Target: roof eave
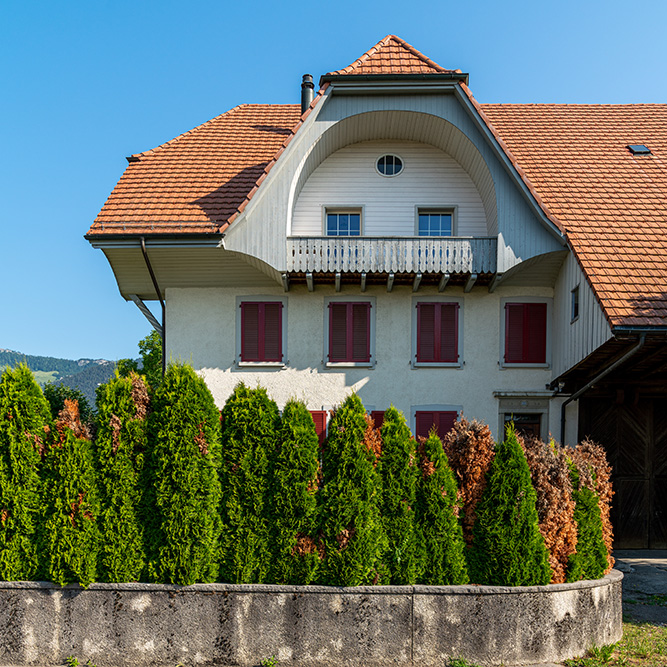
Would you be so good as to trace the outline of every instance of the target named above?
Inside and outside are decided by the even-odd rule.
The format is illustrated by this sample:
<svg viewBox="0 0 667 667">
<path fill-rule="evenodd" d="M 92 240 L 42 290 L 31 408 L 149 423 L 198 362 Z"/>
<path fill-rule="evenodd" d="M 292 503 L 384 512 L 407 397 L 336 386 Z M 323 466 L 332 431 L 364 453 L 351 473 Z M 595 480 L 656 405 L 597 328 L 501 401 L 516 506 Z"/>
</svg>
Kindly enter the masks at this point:
<svg viewBox="0 0 667 667">
<path fill-rule="evenodd" d="M 100 233 L 89 233 L 83 236 L 95 249 L 103 248 L 133 247 L 140 243 L 140 239 L 144 237 L 152 246 L 175 247 L 220 247 L 225 234 L 219 232 L 185 233 Z"/>
<path fill-rule="evenodd" d="M 440 73 L 418 74 L 379 74 L 371 75 L 349 74 L 326 74 L 321 76 L 320 81 L 320 87 L 325 83 L 337 84 L 336 83 L 367 83 L 406 82 L 428 81 L 431 82 L 461 82 L 468 84 L 469 74 L 460 72 L 444 72 Z"/>
</svg>

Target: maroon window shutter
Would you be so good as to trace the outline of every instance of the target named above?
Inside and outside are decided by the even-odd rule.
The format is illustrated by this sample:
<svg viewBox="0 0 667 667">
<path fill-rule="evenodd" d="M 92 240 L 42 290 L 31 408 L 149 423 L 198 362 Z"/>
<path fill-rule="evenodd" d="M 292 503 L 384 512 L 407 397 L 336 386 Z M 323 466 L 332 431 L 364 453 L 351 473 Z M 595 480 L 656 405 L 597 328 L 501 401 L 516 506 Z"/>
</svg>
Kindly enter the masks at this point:
<svg viewBox="0 0 667 667">
<path fill-rule="evenodd" d="M 524 352 L 523 361 L 526 363 L 546 363 L 546 333 L 547 307 L 546 303 L 525 303 L 524 320 Z"/>
<path fill-rule="evenodd" d="M 507 303 L 505 306 L 505 363 L 519 363 L 523 362 L 523 358 L 524 346 L 523 342 L 524 320 L 524 308 L 525 304 L 515 303 Z"/>
<path fill-rule="evenodd" d="M 380 429 L 383 424 L 385 411 L 371 411 L 371 417 L 374 422 L 375 428 Z"/>
<path fill-rule="evenodd" d="M 260 314 L 263 309 L 263 330 L 264 334 L 263 341 L 263 348 L 262 361 L 282 361 L 282 310 L 283 304 L 279 302 L 260 304 Z"/>
<path fill-rule="evenodd" d="M 434 412 L 435 417 L 436 427 L 438 435 L 442 440 L 453 427 L 457 418 L 457 411 L 440 411 L 435 413 Z"/>
<path fill-rule="evenodd" d="M 259 304 L 255 303 L 241 303 L 241 361 L 260 361 L 259 338 Z"/>
<path fill-rule="evenodd" d="M 370 361 L 370 303 L 352 303 L 348 304 L 348 334 L 351 338 L 351 341 L 348 337 L 348 351 L 353 351 L 348 361 L 359 362 L 366 362 Z"/>
<path fill-rule="evenodd" d="M 315 426 L 316 431 L 320 445 L 323 444 L 326 437 L 327 413 L 325 410 L 311 410 L 310 413 L 313 419 Z"/>
<path fill-rule="evenodd" d="M 416 431 L 415 435 L 418 437 L 428 437 L 430 431 L 435 424 L 434 416 L 434 412 L 430 411 L 416 411 Z"/>
<path fill-rule="evenodd" d="M 447 304 L 438 304 L 440 307 L 440 327 L 439 354 L 438 361 L 443 362 L 458 362 L 459 355 L 458 350 L 458 313 L 459 305 L 455 303 L 449 303 Z"/>
<path fill-rule="evenodd" d="M 418 313 L 417 330 L 417 362 L 432 362 L 436 361 L 436 337 L 435 333 L 436 317 L 436 304 L 418 303 L 417 306 Z"/>
<path fill-rule="evenodd" d="M 329 306 L 329 361 L 334 362 L 338 362 L 347 361 L 347 304 L 343 303 L 331 303 Z"/>
</svg>

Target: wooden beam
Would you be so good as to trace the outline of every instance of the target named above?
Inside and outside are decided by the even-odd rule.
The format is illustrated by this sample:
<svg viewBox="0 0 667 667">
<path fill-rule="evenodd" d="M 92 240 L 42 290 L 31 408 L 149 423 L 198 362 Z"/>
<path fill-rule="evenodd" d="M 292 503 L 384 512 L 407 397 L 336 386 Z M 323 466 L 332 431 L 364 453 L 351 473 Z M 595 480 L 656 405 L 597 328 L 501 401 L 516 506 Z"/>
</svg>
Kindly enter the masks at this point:
<svg viewBox="0 0 667 667">
<path fill-rule="evenodd" d="M 464 288 L 464 292 L 468 293 L 469 292 L 471 291 L 473 287 L 477 280 L 478 274 L 474 273 L 472 273 L 469 277 Z"/>
<path fill-rule="evenodd" d="M 362 272 L 361 275 L 361 292 L 365 292 L 366 290 L 366 282 L 367 276 L 366 272 Z"/>
<path fill-rule="evenodd" d="M 394 280 L 395 276 L 393 272 L 392 272 L 388 274 L 387 283 L 387 292 L 391 292 L 393 288 Z"/>
<path fill-rule="evenodd" d="M 421 280 L 422 280 L 422 273 L 416 273 L 416 274 L 413 281 L 413 292 L 417 292 L 419 288 Z"/>
<path fill-rule="evenodd" d="M 445 288 L 450 278 L 450 274 L 448 273 L 443 273 L 440 280 L 438 287 L 438 291 L 440 292 L 444 291 Z"/>
<path fill-rule="evenodd" d="M 490 284 L 488 289 L 489 293 L 491 293 L 495 291 L 495 290 L 502 280 L 503 276 L 503 273 L 496 273 L 493 278 Z"/>
<path fill-rule="evenodd" d="M 306 275 L 306 279 L 307 287 L 309 292 L 313 292 L 314 290 L 314 283 L 313 276 L 312 272 L 307 272 Z"/>
<path fill-rule="evenodd" d="M 335 275 L 335 289 L 336 293 L 341 291 L 341 272 L 336 272 Z"/>
<path fill-rule="evenodd" d="M 289 292 L 289 277 L 287 273 L 283 273 L 281 277 L 282 279 L 282 284 L 285 292 Z"/>
</svg>

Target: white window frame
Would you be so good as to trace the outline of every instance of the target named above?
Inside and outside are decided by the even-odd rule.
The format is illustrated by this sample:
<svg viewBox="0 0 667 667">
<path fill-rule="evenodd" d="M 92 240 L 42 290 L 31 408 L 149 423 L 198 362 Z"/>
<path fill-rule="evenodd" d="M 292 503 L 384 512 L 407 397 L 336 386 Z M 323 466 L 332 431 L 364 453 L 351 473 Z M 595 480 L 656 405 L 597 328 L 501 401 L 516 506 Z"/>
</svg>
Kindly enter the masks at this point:
<svg viewBox="0 0 667 667">
<path fill-rule="evenodd" d="M 287 315 L 288 305 L 288 297 L 269 295 L 254 295 L 236 296 L 236 339 L 235 366 L 238 368 L 258 368 L 281 369 L 285 368 L 288 363 L 287 349 L 288 331 L 288 319 Z M 241 360 L 242 348 L 242 328 L 241 303 L 268 303 L 270 302 L 278 302 L 282 304 L 281 314 L 282 314 L 281 344 L 282 352 L 282 361 L 262 361 L 254 362 Z"/>
<path fill-rule="evenodd" d="M 464 358 L 463 335 L 464 299 L 460 297 L 422 296 L 413 296 L 411 305 L 412 309 L 412 335 L 411 366 L 413 369 L 434 367 L 437 368 L 445 368 L 462 369 L 465 364 Z M 458 362 L 417 362 L 418 324 L 418 303 L 441 303 L 446 304 L 453 303 L 458 304 Z"/>
<path fill-rule="evenodd" d="M 551 368 L 552 346 L 553 298 L 547 297 L 538 297 L 516 296 L 514 297 L 504 297 L 500 299 L 500 334 L 499 367 L 503 369 L 526 368 L 546 369 Z M 506 325 L 505 318 L 506 312 L 505 305 L 508 303 L 545 303 L 547 307 L 546 320 L 546 338 L 545 359 L 544 363 L 507 362 L 504 360 L 505 352 L 505 337 Z"/>
<path fill-rule="evenodd" d="M 417 238 L 453 238 L 457 236 L 458 228 L 458 205 L 440 204 L 429 205 L 425 204 L 415 205 L 414 233 Z M 447 214 L 451 214 L 452 218 L 452 232 L 450 236 L 419 236 L 419 218 L 420 212 L 424 214 L 434 213 Z"/>
<path fill-rule="evenodd" d="M 323 367 L 332 369 L 341 368 L 375 368 L 376 362 L 376 347 L 375 343 L 376 333 L 376 316 L 377 304 L 376 297 L 356 296 L 344 296 L 328 297 L 324 299 L 324 334 Z M 349 302 L 362 303 L 370 303 L 370 317 L 369 346 L 370 360 L 367 362 L 332 362 L 328 360 L 329 354 L 329 337 L 330 325 L 329 321 L 330 311 L 329 305 L 332 303 L 351 303 Z"/>
<path fill-rule="evenodd" d="M 581 295 L 580 284 L 578 283 L 570 292 L 570 323 L 572 324 L 577 321 L 580 317 L 581 313 Z M 575 295 L 576 296 L 577 308 L 577 312 L 575 316 L 574 311 Z"/>
<path fill-rule="evenodd" d="M 321 206 L 322 214 L 322 236 L 328 238 L 359 238 L 364 236 L 364 222 L 365 216 L 364 205 L 354 205 L 346 204 L 336 205 L 329 204 Z M 336 236 L 329 236 L 327 233 L 327 213 L 336 214 L 360 214 L 360 235 Z"/>
<path fill-rule="evenodd" d="M 406 167 L 406 163 L 404 158 L 400 155 L 394 152 L 384 152 L 376 157 L 374 161 L 374 168 L 377 174 L 382 178 L 394 178 L 401 175 L 405 172 Z M 397 173 L 388 175 L 389 174 L 383 174 L 378 168 L 378 163 L 380 159 L 387 156 L 392 156 L 400 159 L 402 166 L 401 170 Z"/>
</svg>

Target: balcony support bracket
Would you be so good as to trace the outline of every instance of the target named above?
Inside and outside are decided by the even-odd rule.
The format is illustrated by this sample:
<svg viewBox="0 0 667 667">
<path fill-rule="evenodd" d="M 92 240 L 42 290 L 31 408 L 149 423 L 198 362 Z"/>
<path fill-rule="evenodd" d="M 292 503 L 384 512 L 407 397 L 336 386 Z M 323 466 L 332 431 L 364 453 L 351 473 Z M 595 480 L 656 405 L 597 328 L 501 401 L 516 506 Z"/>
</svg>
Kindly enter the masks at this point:
<svg viewBox="0 0 667 667">
<path fill-rule="evenodd" d="M 335 289 L 336 293 L 341 291 L 341 272 L 336 272 L 335 275 Z"/>
<path fill-rule="evenodd" d="M 285 292 L 289 292 L 289 276 L 287 273 L 283 273 L 281 276 L 283 288 Z"/>
<path fill-rule="evenodd" d="M 395 275 L 392 271 L 388 274 L 387 283 L 387 292 L 391 292 L 392 291 L 395 277 Z"/>
<path fill-rule="evenodd" d="M 311 272 L 307 272 L 306 275 L 306 279 L 307 287 L 309 292 L 313 292 L 314 290 L 314 286 L 313 273 Z"/>
<path fill-rule="evenodd" d="M 489 293 L 493 293 L 498 286 L 501 282 L 504 274 L 502 273 L 496 273 L 493 278 L 490 284 L 488 289 Z"/>
<path fill-rule="evenodd" d="M 366 285 L 367 273 L 362 271 L 361 276 L 361 292 L 365 292 L 366 290 Z"/>
<path fill-rule="evenodd" d="M 469 277 L 464 288 L 464 292 L 467 293 L 471 291 L 478 278 L 478 274 L 474 273 L 472 273 Z"/>
<path fill-rule="evenodd" d="M 419 288 L 422 278 L 422 273 L 416 273 L 416 274 L 413 281 L 413 292 L 417 292 Z"/>
<path fill-rule="evenodd" d="M 443 292 L 450 278 L 450 274 L 448 273 L 443 273 L 439 282 L 438 289 L 439 292 Z"/>
</svg>

